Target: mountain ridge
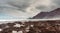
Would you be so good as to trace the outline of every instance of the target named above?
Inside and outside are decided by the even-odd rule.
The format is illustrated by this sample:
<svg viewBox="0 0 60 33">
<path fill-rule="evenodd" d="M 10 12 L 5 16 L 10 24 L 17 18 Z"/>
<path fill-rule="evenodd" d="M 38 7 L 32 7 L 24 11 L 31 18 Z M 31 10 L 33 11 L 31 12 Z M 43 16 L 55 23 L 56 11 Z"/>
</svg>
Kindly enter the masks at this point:
<svg viewBox="0 0 60 33">
<path fill-rule="evenodd" d="M 46 17 L 47 18 L 51 18 L 57 16 L 55 15 L 59 16 L 60 14 L 60 8 L 58 8 L 50 12 L 42 12 L 33 17 L 33 19 L 41 19 Z"/>
</svg>

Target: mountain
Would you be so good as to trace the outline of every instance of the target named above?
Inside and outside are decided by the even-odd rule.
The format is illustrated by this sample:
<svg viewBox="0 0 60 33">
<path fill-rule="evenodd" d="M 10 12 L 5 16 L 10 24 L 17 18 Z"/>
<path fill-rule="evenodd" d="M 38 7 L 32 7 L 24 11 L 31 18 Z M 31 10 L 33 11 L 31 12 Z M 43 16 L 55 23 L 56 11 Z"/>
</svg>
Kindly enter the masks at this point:
<svg viewBox="0 0 60 33">
<path fill-rule="evenodd" d="M 46 19 L 50 18 L 59 17 L 60 15 L 60 8 L 58 8 L 50 12 L 42 12 L 33 17 L 33 19 L 41 19 L 45 18 Z"/>
</svg>

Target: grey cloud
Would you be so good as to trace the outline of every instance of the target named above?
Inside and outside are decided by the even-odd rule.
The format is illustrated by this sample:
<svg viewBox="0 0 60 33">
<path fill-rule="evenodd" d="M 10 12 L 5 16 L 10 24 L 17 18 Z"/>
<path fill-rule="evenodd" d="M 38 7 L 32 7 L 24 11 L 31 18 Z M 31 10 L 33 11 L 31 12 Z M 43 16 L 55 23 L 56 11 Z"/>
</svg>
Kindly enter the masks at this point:
<svg viewBox="0 0 60 33">
<path fill-rule="evenodd" d="M 31 0 L 11 0 L 7 3 L 13 6 L 18 7 L 18 8 L 23 9 L 29 6 L 29 1 Z"/>
<path fill-rule="evenodd" d="M 60 0 L 52 0 L 53 2 L 54 3 L 58 6 L 60 6 Z"/>
<path fill-rule="evenodd" d="M 50 11 L 56 9 L 59 5 L 60 7 L 60 0 L 36 0 L 38 1 L 34 0 L 6 0 L 3 2 L 5 2 L 12 6 L 19 8 L 21 10 L 22 10 L 28 7 L 33 3 L 31 2 L 37 1 L 35 2 L 39 2 L 40 4 L 36 4 L 39 6 L 34 6 L 39 8 L 36 8 L 36 9 L 44 11 Z M 43 2 L 47 4 L 42 4 L 41 3 L 44 3 Z M 50 4 L 50 2 L 51 2 L 51 3 Z M 46 6 L 47 5 L 49 6 Z"/>
<path fill-rule="evenodd" d="M 30 12 L 30 13 L 26 12 L 26 10 L 25 10 L 27 8 L 30 7 L 31 3 L 37 10 L 41 10 L 39 12 L 41 11 L 41 12 L 49 12 L 57 8 L 60 7 L 60 0 L 0 0 L 0 6 L 1 8 L 0 9 L 4 8 L 5 7 L 6 11 L 3 10 L 0 10 L 2 13 L 7 13 L 7 14 L 10 14 L 16 16 L 17 15 L 17 16 L 22 16 L 22 14 L 24 14 L 24 16 L 26 16 L 26 17 L 24 17 L 25 19 L 26 17 L 30 17 L 34 15 L 36 15 L 35 13 L 39 14 L 36 11 Z M 34 3 L 34 1 L 37 1 Z M 19 11 L 21 11 L 20 14 Z M 25 11 L 25 12 L 22 12 L 22 11 Z M 4 5 L 4 7 L 2 5 Z M 7 10 L 7 9 L 9 9 Z M 17 10 L 15 11 L 15 10 Z M 15 15 L 15 14 L 17 14 Z M 8 11 L 9 10 L 9 11 Z M 34 14 L 33 14 L 34 13 Z M 32 15 L 33 14 L 33 15 Z"/>
<path fill-rule="evenodd" d="M 48 2 L 47 1 L 45 5 L 40 5 L 36 7 L 36 9 L 41 10 L 44 12 L 48 12 L 60 7 L 60 0 L 49 0 L 50 2 L 50 3 Z M 46 4 L 49 3 L 49 5 L 47 7 Z M 41 0 L 41 1 L 42 1 L 43 0 Z"/>
</svg>

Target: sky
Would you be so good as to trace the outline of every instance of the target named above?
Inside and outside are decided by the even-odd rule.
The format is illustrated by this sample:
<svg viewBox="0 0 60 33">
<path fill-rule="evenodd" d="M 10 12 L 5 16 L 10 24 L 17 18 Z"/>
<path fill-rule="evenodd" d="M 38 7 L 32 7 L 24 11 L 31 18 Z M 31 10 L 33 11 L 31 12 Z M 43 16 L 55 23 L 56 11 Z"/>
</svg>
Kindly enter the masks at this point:
<svg viewBox="0 0 60 33">
<path fill-rule="evenodd" d="M 41 12 L 49 12 L 59 7 L 60 9 L 60 0 L 0 0 L 0 19 L 9 19 L 7 18 L 11 19 L 12 18 L 13 19 L 18 18 L 22 19 L 31 18 Z"/>
</svg>

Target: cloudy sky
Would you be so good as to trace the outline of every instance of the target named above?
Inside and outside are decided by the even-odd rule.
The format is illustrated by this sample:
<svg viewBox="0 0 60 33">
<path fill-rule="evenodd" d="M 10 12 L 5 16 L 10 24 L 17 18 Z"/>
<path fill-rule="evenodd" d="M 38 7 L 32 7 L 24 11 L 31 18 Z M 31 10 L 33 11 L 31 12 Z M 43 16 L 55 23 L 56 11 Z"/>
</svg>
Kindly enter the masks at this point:
<svg viewBox="0 0 60 33">
<path fill-rule="evenodd" d="M 30 18 L 36 15 L 40 12 L 50 12 L 50 11 L 55 9 L 59 7 L 60 7 L 60 0 L 0 0 L 0 19 L 6 19 L 11 18 L 9 19 L 14 18 L 20 18 L 21 19 Z"/>
</svg>

